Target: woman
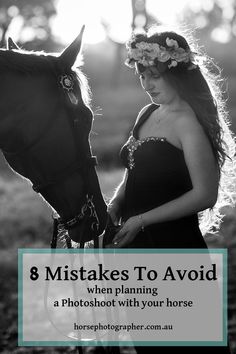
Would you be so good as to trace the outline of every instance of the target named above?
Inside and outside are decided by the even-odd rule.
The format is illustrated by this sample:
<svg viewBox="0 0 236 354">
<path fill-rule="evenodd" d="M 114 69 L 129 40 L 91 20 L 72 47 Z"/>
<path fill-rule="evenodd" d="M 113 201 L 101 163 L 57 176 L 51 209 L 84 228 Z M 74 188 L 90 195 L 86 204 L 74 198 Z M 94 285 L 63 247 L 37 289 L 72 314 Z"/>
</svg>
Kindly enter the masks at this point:
<svg viewBox="0 0 236 354">
<path fill-rule="evenodd" d="M 233 158 L 235 150 L 235 143 L 228 126 L 227 116 L 218 84 L 219 78 L 205 65 L 210 63 L 206 56 L 200 55 L 194 47 L 189 45 L 184 37 L 172 31 L 164 31 L 158 28 L 151 32 L 133 35 L 127 45 L 128 54 L 127 65 L 134 68 L 140 79 L 141 85 L 150 98 L 151 103 L 142 109 L 138 116 L 128 142 L 121 148 L 121 158 L 126 169 L 123 180 L 110 202 L 109 212 L 114 222 L 118 223 L 122 220 L 122 228 L 116 235 L 110 247 L 146 248 L 207 248 L 202 232 L 215 231 L 220 222 L 219 207 L 232 201 L 233 193 L 230 189 L 234 180 Z M 137 353 L 165 353 L 170 348 L 136 347 Z M 229 353 L 229 349 L 224 347 L 204 347 L 204 353 Z M 181 347 L 181 353 L 194 353 L 200 350 L 196 347 Z M 200 211 L 201 221 L 201 232 L 199 226 L 198 218 Z"/>
</svg>

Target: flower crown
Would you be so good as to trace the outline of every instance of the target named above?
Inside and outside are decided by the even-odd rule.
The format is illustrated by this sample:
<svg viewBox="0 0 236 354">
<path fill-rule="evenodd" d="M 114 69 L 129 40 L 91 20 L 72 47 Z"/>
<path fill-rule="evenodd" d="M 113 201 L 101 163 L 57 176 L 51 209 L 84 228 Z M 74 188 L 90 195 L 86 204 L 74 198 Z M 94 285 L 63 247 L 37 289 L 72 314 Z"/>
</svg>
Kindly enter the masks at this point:
<svg viewBox="0 0 236 354">
<path fill-rule="evenodd" d="M 180 63 L 189 63 L 188 70 L 192 70 L 198 67 L 192 62 L 194 59 L 194 53 L 189 49 L 185 49 L 179 46 L 177 41 L 168 37 L 166 39 L 166 47 L 160 45 L 156 43 L 150 43 L 143 41 L 135 43 L 132 38 L 126 45 L 128 53 L 127 58 L 125 64 L 130 67 L 134 67 L 136 62 L 143 65 L 145 67 L 153 66 L 157 64 L 157 62 L 165 63 L 168 62 L 168 68 L 175 67 Z"/>
</svg>

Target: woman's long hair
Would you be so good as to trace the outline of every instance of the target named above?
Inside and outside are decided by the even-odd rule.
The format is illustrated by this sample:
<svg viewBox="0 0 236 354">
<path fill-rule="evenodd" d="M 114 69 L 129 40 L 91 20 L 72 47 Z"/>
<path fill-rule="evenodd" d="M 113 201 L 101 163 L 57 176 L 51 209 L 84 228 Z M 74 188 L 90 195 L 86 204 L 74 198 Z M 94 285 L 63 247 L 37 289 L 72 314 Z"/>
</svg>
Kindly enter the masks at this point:
<svg viewBox="0 0 236 354">
<path fill-rule="evenodd" d="M 218 167 L 220 179 L 218 197 L 216 205 L 212 208 L 199 213 L 200 225 L 203 234 L 210 232 L 216 232 L 222 219 L 221 210 L 223 206 L 232 205 L 235 203 L 236 195 L 235 189 L 236 179 L 236 167 L 235 158 L 236 146 L 234 137 L 230 129 L 230 123 L 228 113 L 226 109 L 222 86 L 224 81 L 221 76 L 221 72 L 217 65 L 215 65 L 212 59 L 203 54 L 194 42 L 192 37 L 187 40 L 182 36 L 172 31 L 160 30 L 157 26 L 148 33 L 138 34 L 132 36 L 132 43 L 144 41 L 150 43 L 158 43 L 159 45 L 166 46 L 166 38 L 168 37 L 177 41 L 180 47 L 192 50 L 196 66 L 194 69 L 189 70 L 192 63 L 180 63 L 175 67 L 167 68 L 162 66 L 166 63 L 160 63 L 161 66 L 158 68 L 159 62 L 156 69 L 163 70 L 163 76 L 177 91 L 182 99 L 186 101 L 194 111 L 199 122 L 203 128 L 210 142 Z M 145 70 L 140 63 L 137 69 Z"/>
</svg>

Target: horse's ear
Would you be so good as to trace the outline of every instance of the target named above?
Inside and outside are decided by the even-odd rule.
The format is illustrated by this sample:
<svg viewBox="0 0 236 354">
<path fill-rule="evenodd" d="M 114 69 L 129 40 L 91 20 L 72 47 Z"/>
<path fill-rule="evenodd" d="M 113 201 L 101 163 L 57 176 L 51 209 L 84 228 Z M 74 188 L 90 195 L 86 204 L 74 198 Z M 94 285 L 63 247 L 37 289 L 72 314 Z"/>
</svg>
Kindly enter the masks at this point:
<svg viewBox="0 0 236 354">
<path fill-rule="evenodd" d="M 68 67 L 71 68 L 75 62 L 76 59 L 80 51 L 82 44 L 82 38 L 85 27 L 84 24 L 80 32 L 80 33 L 77 37 L 61 54 L 59 58 L 64 67 Z"/>
<path fill-rule="evenodd" d="M 9 37 L 7 43 L 7 49 L 10 50 L 16 49 L 18 50 L 20 49 L 17 45 L 12 39 L 13 38 Z"/>
</svg>

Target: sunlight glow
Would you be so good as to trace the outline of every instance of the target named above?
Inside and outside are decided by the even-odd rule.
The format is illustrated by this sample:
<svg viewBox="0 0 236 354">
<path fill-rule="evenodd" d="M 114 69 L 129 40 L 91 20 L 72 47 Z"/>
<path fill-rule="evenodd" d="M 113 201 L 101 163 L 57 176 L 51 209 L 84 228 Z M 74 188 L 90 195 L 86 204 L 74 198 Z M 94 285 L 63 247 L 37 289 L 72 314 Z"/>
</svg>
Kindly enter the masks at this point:
<svg viewBox="0 0 236 354">
<path fill-rule="evenodd" d="M 131 32 L 132 11 L 131 4 L 131 0 L 121 0 L 117 1 L 113 0 L 58 0 L 57 5 L 57 15 L 53 21 L 53 33 L 63 44 L 68 43 L 75 38 L 84 23 L 86 26 L 84 41 L 91 44 L 103 41 L 106 37 L 105 27 L 108 32 L 111 39 L 115 41 L 123 43 L 127 40 Z M 147 10 L 152 16 L 165 23 L 171 24 L 181 17 L 181 12 L 186 4 L 192 1 L 186 0 L 170 0 L 166 1 L 160 0 L 146 0 L 146 4 Z"/>
<path fill-rule="evenodd" d="M 87 25 L 84 37 L 84 41 L 88 43 L 96 43 L 101 41 L 105 39 L 105 32 L 102 26 L 100 21 L 99 10 L 98 2 L 90 0 L 58 0 L 57 7 L 57 12 L 58 14 L 53 21 L 52 26 L 54 35 L 59 38 L 62 43 L 67 43 L 74 39 L 78 34 L 83 24 Z"/>
<path fill-rule="evenodd" d="M 217 27 L 214 29 L 213 30 L 211 34 L 212 39 L 221 43 L 228 43 L 231 38 L 231 33 L 229 28 L 226 27 L 228 26 L 220 26 L 222 27 Z"/>
<path fill-rule="evenodd" d="M 146 6 L 148 12 L 165 24 L 171 24 L 176 22 L 176 20 L 182 20 L 181 11 L 183 11 L 184 6 L 191 1 L 185 0 L 167 0 L 169 1 L 148 0 Z"/>
</svg>

